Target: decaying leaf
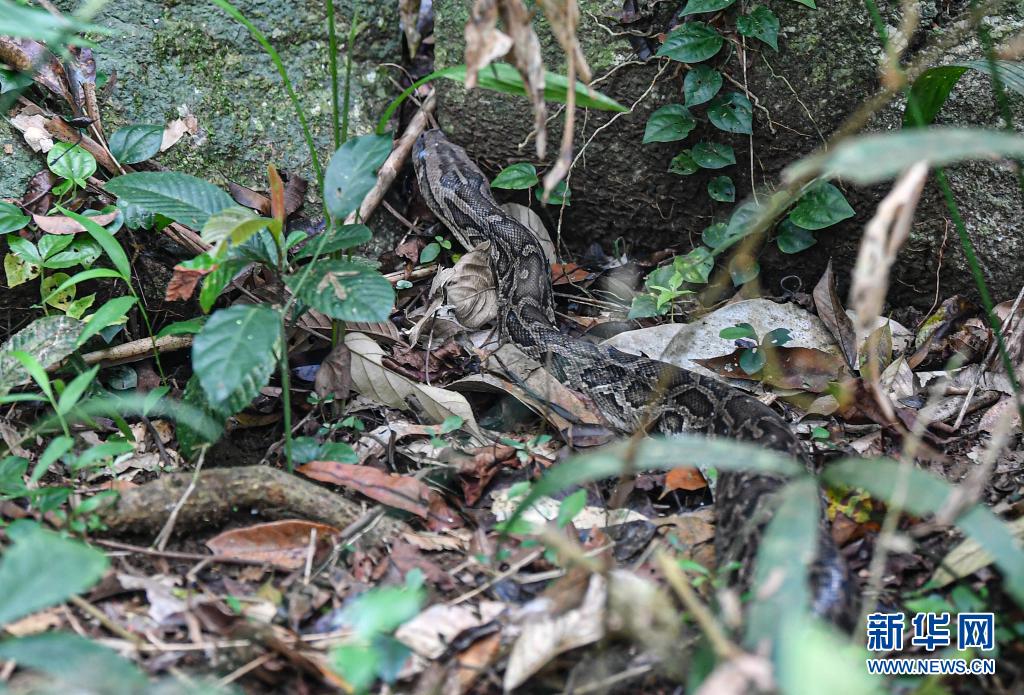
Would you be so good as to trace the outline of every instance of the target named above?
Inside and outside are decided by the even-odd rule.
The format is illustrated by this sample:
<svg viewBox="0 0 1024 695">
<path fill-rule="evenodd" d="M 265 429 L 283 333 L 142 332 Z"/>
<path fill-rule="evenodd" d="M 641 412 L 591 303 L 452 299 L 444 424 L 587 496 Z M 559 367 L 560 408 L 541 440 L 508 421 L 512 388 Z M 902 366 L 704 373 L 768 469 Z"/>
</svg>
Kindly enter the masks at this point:
<svg viewBox="0 0 1024 695">
<path fill-rule="evenodd" d="M 258 212 L 261 216 L 268 217 L 271 212 L 271 208 L 270 199 L 264 195 L 252 189 L 229 180 L 227 183 L 229 193 L 235 201 L 242 205 Z"/>
<path fill-rule="evenodd" d="M 849 367 L 854 368 L 858 367 L 856 336 L 853 323 L 845 311 L 837 294 L 835 277 L 832 268 L 831 258 L 825 270 L 813 292 L 813 298 L 818 315 L 832 334 L 841 349 Z"/>
<path fill-rule="evenodd" d="M 448 650 L 454 639 L 467 630 L 483 625 L 497 618 L 506 608 L 505 604 L 497 601 L 483 601 L 476 605 L 462 604 L 455 605 L 439 604 L 430 606 L 414 618 L 401 626 L 395 633 L 396 638 L 422 657 L 429 659 L 438 659 Z"/>
<path fill-rule="evenodd" d="M 452 414 L 463 419 L 462 429 L 475 435 L 482 436 L 471 408 L 463 396 L 449 390 L 417 383 L 382 366 L 383 350 L 371 339 L 363 334 L 352 332 L 345 335 L 345 342 L 351 353 L 351 366 L 352 382 L 355 390 L 374 401 L 394 408 L 406 410 L 411 408 L 410 402 L 414 400 L 416 409 L 432 420 L 434 424 L 439 424 Z"/>
<path fill-rule="evenodd" d="M 685 467 L 680 467 L 669 470 L 666 475 L 665 480 L 665 488 L 666 492 L 677 490 L 695 491 L 706 488 L 708 484 L 704 477 L 697 468 Z"/>
<path fill-rule="evenodd" d="M 845 371 L 845 362 L 835 355 L 816 349 L 783 346 L 775 348 L 768 357 L 762 370 L 752 375 L 746 373 L 740 366 L 740 357 L 746 350 L 738 349 L 727 355 L 695 361 L 723 377 L 758 381 L 778 388 L 799 389 L 816 393 L 824 393 L 831 382 L 838 380 Z"/>
<path fill-rule="evenodd" d="M 465 53 L 466 75 L 465 85 L 468 90 L 476 87 L 478 72 L 494 61 L 506 55 L 512 47 L 512 38 L 497 28 L 499 0 L 475 0 L 471 8 L 465 28 Z M 416 2 L 417 16 L 418 18 L 418 2 Z M 408 28 L 406 34 L 408 41 Z"/>
<path fill-rule="evenodd" d="M 33 220 L 40 229 L 50 234 L 65 235 L 81 233 L 85 231 L 84 226 L 71 218 L 61 215 L 46 216 L 37 214 L 32 214 Z M 114 221 L 120 213 L 117 211 L 91 216 L 89 219 L 99 225 L 104 226 Z"/>
<path fill-rule="evenodd" d="M 265 562 L 286 570 L 295 570 L 304 567 L 313 544 L 313 562 L 322 560 L 326 552 L 330 551 L 341 532 L 333 526 L 301 520 L 283 520 L 227 530 L 208 540 L 206 544 L 215 554 Z"/>
<path fill-rule="evenodd" d="M 47 152 L 54 147 L 54 137 L 47 129 L 46 124 L 48 119 L 40 113 L 30 113 L 23 111 L 10 119 L 10 123 L 21 132 L 26 142 L 34 152 Z"/>
<path fill-rule="evenodd" d="M 498 304 L 493 273 L 491 269 L 489 256 L 490 242 L 485 242 L 479 246 L 463 255 L 453 268 L 439 271 L 432 282 L 431 295 L 443 290 L 448 303 L 452 305 L 456 317 L 462 325 L 472 329 L 478 328 L 496 319 Z"/>
<path fill-rule="evenodd" d="M 321 399 L 329 396 L 342 401 L 347 399 L 352 385 L 350 352 L 346 344 L 339 342 L 322 361 L 314 381 L 314 391 Z"/>
<path fill-rule="evenodd" d="M 193 294 L 200 279 L 214 270 L 216 268 L 189 268 L 179 264 L 174 267 L 165 294 L 165 301 L 187 301 Z"/>
</svg>

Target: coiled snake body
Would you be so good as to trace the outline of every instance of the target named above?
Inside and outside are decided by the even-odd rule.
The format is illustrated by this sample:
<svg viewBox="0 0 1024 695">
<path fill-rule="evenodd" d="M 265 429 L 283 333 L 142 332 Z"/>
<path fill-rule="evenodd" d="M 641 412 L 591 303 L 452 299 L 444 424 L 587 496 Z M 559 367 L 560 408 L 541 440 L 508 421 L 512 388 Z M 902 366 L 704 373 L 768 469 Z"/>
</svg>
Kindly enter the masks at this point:
<svg viewBox="0 0 1024 695">
<path fill-rule="evenodd" d="M 564 335 L 556 328 L 549 263 L 535 235 L 500 208 L 491 193 L 487 179 L 461 148 L 453 144 L 437 129 L 421 134 L 414 149 L 414 163 L 420 191 L 432 211 L 468 250 L 489 241 L 489 254 L 497 285 L 499 334 L 548 367 L 561 382 L 591 397 L 607 421 L 623 434 L 643 429 L 666 434 L 694 432 L 749 441 L 790 454 L 810 466 L 803 447 L 782 418 L 760 401 L 715 379 L 663 363 Z M 744 586 L 749 580 L 760 534 L 770 515 L 770 497 L 784 482 L 777 476 L 747 472 L 721 472 L 716 493 L 716 548 L 720 564 L 734 560 L 740 563 L 739 583 Z M 852 598 L 845 566 L 829 534 L 823 512 L 817 557 L 811 569 L 813 611 L 838 622 L 846 622 Z"/>
</svg>

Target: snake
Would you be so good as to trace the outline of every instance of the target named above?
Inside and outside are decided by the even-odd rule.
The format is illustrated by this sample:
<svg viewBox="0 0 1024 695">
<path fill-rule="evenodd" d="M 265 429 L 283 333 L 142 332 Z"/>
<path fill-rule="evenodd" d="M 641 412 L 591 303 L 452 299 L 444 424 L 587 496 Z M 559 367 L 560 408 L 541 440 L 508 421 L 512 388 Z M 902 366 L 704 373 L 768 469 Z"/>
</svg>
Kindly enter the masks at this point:
<svg viewBox="0 0 1024 695">
<path fill-rule="evenodd" d="M 559 382 L 588 396 L 612 429 L 624 436 L 639 431 L 670 436 L 689 432 L 749 442 L 789 455 L 813 472 L 814 466 L 798 437 L 780 415 L 756 398 L 713 377 L 565 334 L 556 325 L 550 265 L 536 234 L 502 209 L 492 194 L 488 179 L 464 151 L 437 128 L 422 132 L 414 145 L 412 159 L 419 190 L 430 211 L 469 250 L 486 243 L 496 286 L 498 335 L 547 367 Z M 715 547 L 719 565 L 735 562 L 738 588 L 748 588 L 759 542 L 772 515 L 772 501 L 786 481 L 780 476 L 758 471 L 721 470 L 715 492 Z M 809 573 L 811 612 L 840 625 L 849 624 L 854 598 L 852 584 L 844 559 L 829 532 L 825 505 L 822 500 L 816 554 Z"/>
</svg>

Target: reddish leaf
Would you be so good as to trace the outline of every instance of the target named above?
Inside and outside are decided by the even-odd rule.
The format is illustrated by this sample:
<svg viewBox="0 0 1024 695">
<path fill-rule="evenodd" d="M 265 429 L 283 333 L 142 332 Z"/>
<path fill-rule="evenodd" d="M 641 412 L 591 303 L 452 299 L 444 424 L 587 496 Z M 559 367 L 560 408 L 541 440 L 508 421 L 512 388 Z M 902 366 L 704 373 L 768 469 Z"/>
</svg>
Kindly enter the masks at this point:
<svg viewBox="0 0 1024 695">
<path fill-rule="evenodd" d="M 425 519 L 429 517 L 431 492 L 430 488 L 415 478 L 407 476 L 392 475 L 372 467 L 354 464 L 346 464 L 329 461 L 312 461 L 297 468 L 297 471 L 313 479 L 353 489 L 370 498 L 389 506 L 409 512 Z"/>
<path fill-rule="evenodd" d="M 61 215 L 49 216 L 34 214 L 32 216 L 35 223 L 41 230 L 50 234 L 61 235 L 77 234 L 85 231 L 84 226 L 68 217 Z M 109 224 L 115 220 L 119 212 L 114 212 L 92 216 L 88 218 L 101 226 Z"/>
<path fill-rule="evenodd" d="M 284 224 L 286 217 L 285 194 L 283 182 L 274 165 L 269 163 L 268 168 L 268 179 L 270 184 L 271 202 L 271 216 Z"/>
<path fill-rule="evenodd" d="M 282 569 L 293 570 L 302 568 L 306 563 L 313 532 L 316 532 L 314 562 L 330 551 L 334 541 L 342 533 L 336 528 L 328 525 L 299 520 L 284 520 L 228 530 L 208 540 L 206 544 L 214 553 L 231 557 L 266 562 Z"/>
<path fill-rule="evenodd" d="M 671 470 L 666 474 L 665 481 L 665 488 L 666 492 L 677 490 L 693 491 L 703 489 L 707 487 L 707 483 L 700 471 L 698 469 L 689 467 L 679 467 Z"/>
<path fill-rule="evenodd" d="M 799 389 L 816 393 L 823 393 L 830 383 L 838 380 L 844 372 L 845 363 L 842 358 L 813 348 L 790 347 L 777 347 L 772 350 L 763 369 L 752 375 L 747 374 L 739 365 L 739 359 L 744 350 L 738 349 L 727 355 L 694 361 L 724 377 L 758 381 L 780 388 Z"/>
<path fill-rule="evenodd" d="M 846 313 L 837 292 L 836 283 L 830 260 L 821 278 L 813 291 L 813 299 L 819 316 L 838 343 L 850 367 L 857 367 L 857 349 L 855 333 L 852 321 Z"/>
<path fill-rule="evenodd" d="M 403 575 L 416 568 L 420 569 L 429 582 L 445 590 L 451 590 L 454 586 L 454 582 L 451 576 L 435 563 L 424 556 L 420 550 L 412 544 L 404 541 L 398 541 L 393 543 L 388 557 L 391 561 Z"/>
<path fill-rule="evenodd" d="M 165 301 L 180 301 L 188 300 L 192 295 L 200 279 L 214 270 L 214 267 L 202 269 L 184 267 L 177 264 L 173 269 L 173 273 L 165 293 Z"/>
<path fill-rule="evenodd" d="M 552 281 L 553 285 L 566 284 L 585 281 L 590 275 L 588 271 L 574 263 L 557 263 L 551 265 Z"/>
</svg>

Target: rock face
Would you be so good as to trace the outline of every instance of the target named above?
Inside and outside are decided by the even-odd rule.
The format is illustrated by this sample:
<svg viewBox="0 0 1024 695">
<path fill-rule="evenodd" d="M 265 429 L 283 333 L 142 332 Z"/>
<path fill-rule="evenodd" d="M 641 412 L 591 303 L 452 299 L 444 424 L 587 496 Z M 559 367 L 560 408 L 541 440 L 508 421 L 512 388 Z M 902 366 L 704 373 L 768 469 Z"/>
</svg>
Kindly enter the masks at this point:
<svg viewBox="0 0 1024 695">
<path fill-rule="evenodd" d="M 584 152 L 571 172 L 572 205 L 563 210 L 559 232 L 570 249 L 579 252 L 596 239 L 609 251 L 618 238 L 638 253 L 673 245 L 683 252 L 700 242 L 701 231 L 710 223 L 727 218 L 734 204 L 712 202 L 705 190 L 711 177 L 727 173 L 736 183 L 738 201 L 751 193 L 751 177 L 759 188 L 777 185 L 781 169 L 821 144 L 855 107 L 878 88 L 879 41 L 861 0 L 837 0 L 816 11 L 794 2 L 771 4 L 781 23 L 779 53 L 748 37 L 745 72 L 737 54 L 745 49 L 729 42 L 710 63 L 728 76 L 723 91 L 743 91 L 744 81 L 755 104 L 753 138 L 719 132 L 704 117 L 706 105 L 693 108 L 700 124 L 683 142 L 641 144 L 646 121 L 655 108 L 683 101 L 681 88 L 686 66 L 657 59 L 640 62 L 629 41 L 629 31 L 655 36 L 671 27 L 671 13 L 683 3 L 635 3 L 655 8 L 647 20 L 620 25 L 623 3 L 610 0 L 580 0 L 579 38 L 601 90 L 634 110 L 611 121 L 611 114 L 595 112 L 577 114 L 576 152 Z M 1024 246 L 1023 197 L 1014 174 L 1005 164 L 975 163 L 949 169 L 949 179 L 996 300 L 1013 296 L 1019 289 Z M 536 161 L 531 135 L 532 121 L 524 101 L 493 93 L 465 91 L 459 84 L 444 84 L 439 109 L 441 126 L 493 175 L 513 161 Z M 938 189 L 929 184 L 917 216 L 913 235 L 900 255 L 889 297 L 895 303 L 930 307 L 940 279 L 940 293 L 976 293 L 956 233 Z M 844 293 L 861 231 L 887 187 L 860 189 L 838 182 L 857 213 L 853 219 L 817 233 L 818 245 L 796 255 L 781 254 L 773 243 L 767 244 L 760 258 L 764 291 L 778 292 L 781 277 L 798 274 L 809 291 L 832 256 Z M 964 76 L 937 119 L 938 123 L 1000 127 L 988 77 L 971 72 Z M 463 0 L 435 0 L 436 67 L 461 63 L 468 3 Z M 703 140 L 729 143 L 735 150 L 737 164 L 726 169 L 683 176 L 668 173 L 669 162 L 677 153 Z M 929 5 L 923 9 L 922 30 L 911 40 L 912 49 L 950 29 L 954 18 L 944 13 L 964 11 L 966 2 L 953 7 Z M 1018 4 L 986 22 L 997 45 L 1024 27 L 1024 10 Z M 543 18 L 535 21 L 548 69 L 564 73 L 564 59 Z M 903 103 L 893 103 L 871 122 L 872 129 L 899 128 Z M 950 53 L 940 65 L 980 56 L 977 44 L 970 38 L 964 47 Z M 549 150 L 557 150 L 562 119 L 549 122 Z M 1014 114 L 1024 114 L 1024 100 L 1011 93 Z M 898 17 L 889 17 L 889 35 L 897 34 Z"/>
<path fill-rule="evenodd" d="M 116 75 L 116 83 L 110 94 L 100 99 L 107 134 L 121 126 L 136 123 L 162 124 L 188 113 L 195 114 L 200 130 L 195 138 L 188 136 L 156 160 L 165 166 L 197 175 L 221 184 L 228 178 L 250 186 L 265 187 L 266 166 L 269 162 L 315 180 L 300 126 L 276 68 L 247 30 L 210 3 L 169 0 L 110 0 L 94 22 L 112 30 L 112 35 L 95 37 L 97 72 Z M 308 119 L 324 167 L 333 149 L 327 34 L 323 1 L 238 0 L 234 5 L 265 33 L 282 57 Z M 355 4 L 366 27 L 358 36 L 353 53 L 353 90 L 350 113 L 350 133 L 367 133 L 395 90 L 387 81 L 388 69 L 379 65 L 400 58 L 400 33 L 396 2 L 336 2 L 337 34 L 341 43 L 347 36 Z M 41 155 L 30 153 L 18 132 L 5 123 L 0 124 L 0 197 L 20 196 L 29 177 L 45 164 Z M 338 69 L 344 70 L 344 47 L 342 43 Z M 73 9 L 77 2 L 62 2 L 66 9 Z"/>
</svg>

